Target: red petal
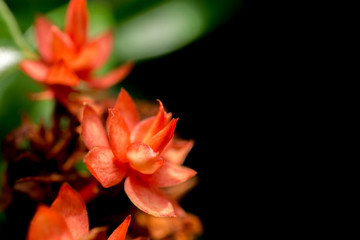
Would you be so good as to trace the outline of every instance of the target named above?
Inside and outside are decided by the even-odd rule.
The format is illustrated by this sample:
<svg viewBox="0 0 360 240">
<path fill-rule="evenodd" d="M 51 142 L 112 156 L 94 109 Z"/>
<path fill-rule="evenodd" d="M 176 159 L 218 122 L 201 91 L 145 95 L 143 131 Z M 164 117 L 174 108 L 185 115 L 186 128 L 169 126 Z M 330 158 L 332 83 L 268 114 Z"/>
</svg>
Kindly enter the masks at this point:
<svg viewBox="0 0 360 240">
<path fill-rule="evenodd" d="M 49 67 L 45 64 L 43 62 L 37 61 L 25 60 L 21 62 L 20 65 L 21 70 L 35 80 L 40 82 L 44 82 L 46 79 L 48 75 L 49 71 Z"/>
<path fill-rule="evenodd" d="M 153 173 L 161 167 L 163 163 L 163 159 L 159 158 L 159 154 L 154 152 L 149 146 L 145 144 L 140 142 L 137 142 L 132 144 L 128 147 L 126 156 L 129 161 L 131 167 L 142 173 L 147 174 L 151 174 Z"/>
<path fill-rule="evenodd" d="M 64 183 L 61 187 L 59 191 L 58 195 L 54 202 L 52 203 L 51 208 L 63 216 L 66 222 L 68 227 L 71 232 L 74 239 L 80 239 L 86 235 L 89 231 L 89 226 L 88 215 L 85 204 L 79 193 L 78 193 L 68 184 Z"/>
<path fill-rule="evenodd" d="M 131 133 L 131 142 L 142 141 L 148 132 L 155 119 L 156 116 L 152 116 L 142 120 L 135 126 Z"/>
<path fill-rule="evenodd" d="M 125 191 L 130 200 L 134 203 L 133 204 L 143 211 L 154 216 L 161 217 L 174 217 L 175 215 L 174 209 L 171 203 L 163 193 L 158 189 L 146 183 L 137 176 L 131 175 L 126 178 L 124 188 L 125 186 Z"/>
<path fill-rule="evenodd" d="M 100 182 L 103 187 L 107 188 L 113 186 L 117 184 L 123 180 L 127 173 L 127 166 L 118 162 L 115 157 L 111 149 L 104 147 L 93 147 L 85 157 L 84 160 L 85 163 L 92 175 Z"/>
<path fill-rule="evenodd" d="M 174 140 L 171 144 L 167 145 L 170 147 L 165 148 L 164 152 L 162 154 L 165 160 L 178 165 L 184 164 L 183 163 L 186 157 L 192 148 L 194 144 L 193 140 L 186 141 Z"/>
<path fill-rule="evenodd" d="M 77 86 L 80 80 L 79 79 L 75 74 L 64 62 L 65 61 L 59 61 L 58 63 L 54 64 L 51 66 L 46 80 L 45 83 L 50 84 L 58 84 L 68 86 Z"/>
<path fill-rule="evenodd" d="M 63 59 L 67 62 L 71 61 L 75 56 L 75 47 L 72 41 L 67 34 L 61 32 L 55 25 L 51 27 L 51 33 L 52 43 L 51 48 L 52 46 L 52 57 L 55 62 Z"/>
<path fill-rule="evenodd" d="M 109 109 L 109 119 L 107 123 L 109 136 L 109 140 L 111 148 L 118 160 L 122 162 L 126 162 L 126 152 L 128 147 L 130 143 L 130 133 L 128 127 L 120 113 L 114 109 Z"/>
<path fill-rule="evenodd" d="M 118 83 L 126 77 L 128 76 L 132 69 L 134 64 L 131 62 L 129 62 L 125 64 L 108 73 L 104 76 L 91 78 L 86 82 L 90 85 L 89 86 L 95 89 L 102 89 L 111 87 L 116 84 Z"/>
<path fill-rule="evenodd" d="M 92 68 L 94 69 L 99 67 L 103 65 L 109 57 L 113 48 L 113 32 L 110 31 L 93 40 L 94 43 L 96 43 L 98 49 L 98 53 L 96 57 L 93 62 Z"/>
<path fill-rule="evenodd" d="M 90 106 L 86 104 L 84 107 L 83 113 L 82 126 L 82 131 L 81 135 L 84 142 L 88 149 L 90 149 L 96 146 L 98 146 L 109 147 L 109 143 L 107 135 L 104 127 L 99 117 L 96 113 Z"/>
<path fill-rule="evenodd" d="M 149 139 L 149 141 L 147 141 L 147 144 L 156 152 L 161 152 L 166 146 L 172 138 L 173 137 L 176 125 L 178 119 L 172 119 L 165 128 L 164 128 Z"/>
<path fill-rule="evenodd" d="M 46 206 L 40 205 L 37 210 L 30 224 L 29 231 L 28 230 L 27 240 L 38 240 L 42 239 L 51 240 L 74 240 L 64 218 L 58 213 L 54 210 Z"/>
<path fill-rule="evenodd" d="M 40 15 L 36 17 L 35 22 L 35 28 L 36 40 L 38 48 L 38 50 L 45 61 L 49 63 L 52 62 L 52 44 L 51 31 L 51 27 L 53 24 L 45 17 Z"/>
<path fill-rule="evenodd" d="M 149 182 L 159 187 L 168 187 L 185 182 L 187 180 L 196 175 L 197 173 L 195 170 L 182 166 L 170 163 L 165 161 L 161 168 L 149 177 Z"/>
<path fill-rule="evenodd" d="M 131 218 L 130 214 L 113 232 L 108 239 L 109 240 L 124 240 L 126 236 L 127 231 L 130 224 Z"/>
<path fill-rule="evenodd" d="M 99 52 L 99 50 L 98 43 L 94 42 L 87 44 L 78 54 L 68 61 L 69 66 L 75 71 L 88 71 L 92 70 L 94 64 L 92 63 L 98 58 Z"/>
<path fill-rule="evenodd" d="M 86 0 L 71 0 L 68 6 L 66 14 L 65 25 L 65 30 L 68 35 L 69 33 L 69 35 L 76 45 L 77 46 L 79 47 L 85 43 L 87 38 L 88 13 L 87 11 Z"/>
<path fill-rule="evenodd" d="M 116 103 L 114 107 L 124 119 L 130 131 L 134 128 L 134 126 L 138 123 L 140 119 L 139 114 L 137 110 L 137 108 L 134 102 L 131 97 L 125 89 L 121 89 L 121 90 L 118 96 Z"/>
<path fill-rule="evenodd" d="M 170 119 L 168 118 L 163 106 L 162 102 L 159 99 L 158 101 L 160 105 L 159 110 L 152 124 L 148 130 L 142 141 L 145 143 L 148 143 L 149 139 L 166 126 Z"/>
</svg>

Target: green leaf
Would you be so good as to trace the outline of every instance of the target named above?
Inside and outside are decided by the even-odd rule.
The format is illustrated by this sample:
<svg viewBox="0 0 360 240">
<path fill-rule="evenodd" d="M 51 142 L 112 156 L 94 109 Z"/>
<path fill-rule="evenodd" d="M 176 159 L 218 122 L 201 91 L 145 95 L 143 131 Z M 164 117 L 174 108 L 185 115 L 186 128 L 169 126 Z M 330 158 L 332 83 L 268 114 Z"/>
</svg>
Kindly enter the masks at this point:
<svg viewBox="0 0 360 240">
<path fill-rule="evenodd" d="M 129 59 L 136 60 L 142 60 L 160 56 L 182 48 L 193 41 L 201 37 L 219 25 L 234 13 L 241 1 L 234 1 L 230 0 L 226 1 L 185 0 L 184 0 L 164 0 L 157 4 L 135 13 L 119 22 L 116 29 L 116 52 L 122 61 Z"/>
</svg>

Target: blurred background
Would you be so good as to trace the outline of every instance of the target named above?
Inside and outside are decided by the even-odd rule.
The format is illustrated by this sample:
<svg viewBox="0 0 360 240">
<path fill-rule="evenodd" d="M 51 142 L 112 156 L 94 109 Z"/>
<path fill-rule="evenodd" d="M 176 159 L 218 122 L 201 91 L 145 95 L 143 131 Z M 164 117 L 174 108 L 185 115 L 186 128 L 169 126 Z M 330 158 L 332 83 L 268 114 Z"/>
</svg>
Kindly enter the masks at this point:
<svg viewBox="0 0 360 240">
<path fill-rule="evenodd" d="M 203 239 L 227 239 L 223 236 L 241 235 L 256 217 L 248 213 L 253 211 L 257 213 L 257 200 L 250 196 L 253 192 L 251 186 L 258 180 L 252 177 L 249 162 L 256 161 L 256 151 L 253 143 L 259 141 L 257 137 L 265 127 L 260 124 L 258 104 L 260 93 L 267 88 L 263 78 L 274 70 L 266 64 L 272 56 L 269 52 L 274 34 L 272 21 L 263 16 L 268 16 L 266 6 L 257 4 L 256 1 L 234 0 L 88 0 L 90 15 L 90 35 L 94 36 L 110 28 L 115 30 L 115 42 L 114 51 L 110 61 L 101 71 L 105 71 L 129 59 L 136 61 L 136 65 L 129 77 L 112 89 L 115 96 L 122 86 L 136 97 L 150 100 L 161 99 L 168 111 L 180 118 L 177 127 L 177 132 L 182 139 L 195 139 L 195 145 L 184 164 L 198 171 L 199 183 L 181 202 L 186 210 L 201 217 L 205 230 Z M 21 56 L 1 18 L 0 20 L 0 140 L 12 129 L 20 124 L 21 112 L 27 112 L 36 123 L 41 119 L 49 120 L 54 105 L 52 101 L 33 102 L 28 100 L 26 94 L 30 91 L 38 91 L 42 88 L 18 70 L 16 64 Z M 59 26 L 63 26 L 63 19 L 67 0 L 10 0 L 5 1 L 13 12 L 28 41 L 34 45 L 32 24 L 37 13 L 45 14 Z M 4 163 L 0 165 L 1 172 L 5 169 Z M 234 234 L 234 226 L 238 228 Z"/>
</svg>

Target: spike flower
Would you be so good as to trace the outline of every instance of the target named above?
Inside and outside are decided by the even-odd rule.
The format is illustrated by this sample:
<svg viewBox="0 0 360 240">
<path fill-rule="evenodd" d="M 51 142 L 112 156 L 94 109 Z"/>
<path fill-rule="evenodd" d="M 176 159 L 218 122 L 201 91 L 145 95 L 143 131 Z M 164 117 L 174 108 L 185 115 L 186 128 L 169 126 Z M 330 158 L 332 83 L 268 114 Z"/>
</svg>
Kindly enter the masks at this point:
<svg viewBox="0 0 360 240">
<path fill-rule="evenodd" d="M 151 215 L 165 217 L 181 215 L 183 211 L 176 202 L 163 192 L 160 188 L 169 187 L 183 182 L 197 174 L 194 170 L 180 165 L 192 146 L 192 141 L 180 144 L 174 144 L 173 137 L 176 124 L 178 119 L 171 119 L 171 114 L 165 112 L 163 105 L 159 100 L 160 107 L 156 116 L 149 117 L 140 121 L 137 109 L 132 99 L 126 91 L 122 88 L 114 108 L 110 109 L 106 124 L 107 132 L 95 111 L 88 105 L 84 106 L 82 125 L 82 137 L 85 144 L 90 150 L 83 160 L 94 177 L 106 188 L 116 185 L 125 179 L 124 185 L 125 191 L 129 198 L 138 208 Z"/>
<path fill-rule="evenodd" d="M 20 67 L 24 72 L 35 80 L 50 87 L 57 85 L 72 87 L 78 86 L 80 79 L 85 81 L 90 88 L 101 89 L 110 87 L 123 79 L 131 71 L 133 64 L 129 63 L 119 67 L 104 76 L 100 77 L 93 76 L 93 71 L 103 65 L 110 55 L 113 43 L 113 33 L 109 31 L 102 35 L 94 39 L 88 39 L 88 14 L 86 0 L 71 0 L 67 9 L 65 21 L 65 32 L 62 32 L 57 26 L 53 24 L 44 16 L 38 16 L 35 21 L 35 27 L 36 41 L 41 58 L 39 61 L 31 60 L 25 60 L 20 63 Z"/>
<path fill-rule="evenodd" d="M 78 193 L 68 184 L 64 183 L 60 189 L 57 197 L 50 207 L 43 205 L 39 206 L 32 220 L 28 231 L 27 240 L 85 240 L 106 239 L 105 234 L 107 228 L 101 227 L 95 228 L 89 231 L 89 223 L 87 210 L 84 202 Z M 129 226 L 131 217 L 129 215 L 114 231 L 107 240 L 125 240 L 127 230 Z"/>
</svg>

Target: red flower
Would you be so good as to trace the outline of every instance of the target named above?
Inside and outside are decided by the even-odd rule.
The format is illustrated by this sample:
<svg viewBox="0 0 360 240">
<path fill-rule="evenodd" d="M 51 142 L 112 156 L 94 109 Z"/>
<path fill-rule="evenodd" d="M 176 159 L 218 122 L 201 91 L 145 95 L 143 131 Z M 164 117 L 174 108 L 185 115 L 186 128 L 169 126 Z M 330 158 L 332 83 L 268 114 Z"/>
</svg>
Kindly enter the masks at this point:
<svg viewBox="0 0 360 240">
<path fill-rule="evenodd" d="M 85 105 L 83 114 L 82 127 L 82 137 L 85 144 L 90 150 L 85 157 L 84 161 L 92 175 L 106 188 L 116 185 L 125 179 L 125 191 L 130 199 L 137 207 L 145 212 L 155 216 L 176 216 L 175 212 L 181 214 L 182 210 L 171 198 L 163 193 L 160 188 L 172 186 L 183 182 L 197 174 L 194 170 L 180 165 L 192 146 L 192 142 L 178 145 L 173 144 L 173 137 L 176 124 L 178 119 L 171 119 L 171 114 L 166 113 L 161 102 L 157 115 L 140 121 L 137 109 L 132 99 L 125 90 L 121 90 L 114 108 L 109 109 L 109 115 L 106 123 L 107 133 L 101 121 L 95 112 L 89 105 Z"/>
<path fill-rule="evenodd" d="M 74 240 L 89 239 L 87 240 L 96 239 L 106 239 L 105 234 L 106 228 L 101 227 L 95 228 L 89 231 L 89 224 L 88 215 L 85 204 L 80 195 L 71 187 L 66 183 L 61 186 L 57 197 L 50 207 L 43 205 L 39 206 L 32 220 L 28 231 L 27 240 Z M 124 240 L 130 223 L 131 218 L 129 215 L 114 231 L 107 240 Z"/>
<path fill-rule="evenodd" d="M 52 86 L 56 84 L 74 87 L 79 84 L 80 79 L 85 81 L 89 87 L 98 89 L 110 87 L 125 78 L 132 68 L 133 64 L 128 63 L 120 67 L 101 77 L 96 77 L 92 75 L 92 71 L 98 68 L 105 63 L 111 52 L 113 43 L 113 33 L 109 31 L 102 35 L 94 39 L 89 40 L 87 35 L 88 27 L 88 16 L 86 0 L 71 0 L 67 9 L 65 23 L 65 32 L 63 32 L 56 26 L 43 16 L 38 16 L 35 21 L 35 26 L 36 40 L 41 58 L 39 61 L 25 60 L 20 63 L 20 67 L 24 72 L 37 81 Z"/>
</svg>

